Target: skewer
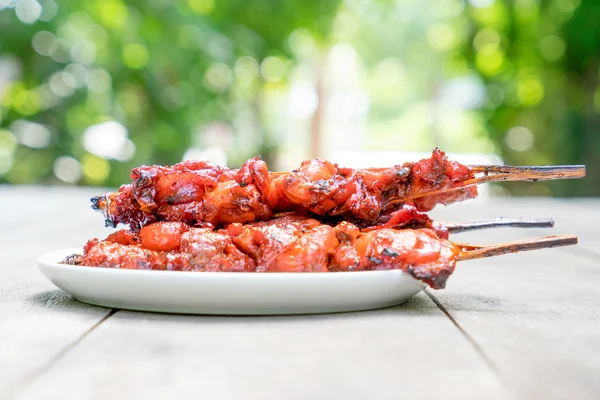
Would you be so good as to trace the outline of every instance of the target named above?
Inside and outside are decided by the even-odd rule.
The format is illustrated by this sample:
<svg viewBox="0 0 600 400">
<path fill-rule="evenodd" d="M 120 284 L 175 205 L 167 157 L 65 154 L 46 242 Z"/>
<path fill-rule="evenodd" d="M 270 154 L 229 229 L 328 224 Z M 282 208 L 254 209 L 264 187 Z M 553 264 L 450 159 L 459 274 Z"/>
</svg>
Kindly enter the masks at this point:
<svg viewBox="0 0 600 400">
<path fill-rule="evenodd" d="M 586 173 L 586 169 L 584 165 L 544 166 L 512 166 L 490 165 L 473 165 L 468 167 L 474 172 L 479 173 L 483 173 L 483 175 L 457 183 L 454 187 L 418 193 L 412 196 L 403 198 L 398 198 L 391 201 L 392 204 L 408 201 L 424 197 L 432 196 L 450 192 L 485 183 L 505 181 L 530 181 L 535 182 L 541 180 L 572 179 L 585 177 Z"/>
<path fill-rule="evenodd" d="M 576 235 L 570 234 L 557 235 L 533 238 L 520 240 L 492 245 L 481 245 L 456 243 L 462 250 L 458 257 L 458 261 L 463 261 L 491 257 L 512 253 L 516 253 L 522 251 L 529 251 L 557 247 L 573 245 L 578 244 L 578 239 Z M 62 264 L 77 265 L 80 263 L 83 256 L 78 254 L 74 254 L 69 256 L 61 262 Z"/>
<path fill-rule="evenodd" d="M 577 236 L 569 234 L 558 235 L 534 238 L 514 241 L 493 245 L 456 244 L 462 248 L 462 252 L 459 254 L 458 261 L 462 261 L 496 256 L 511 253 L 557 247 L 573 245 L 577 244 L 578 240 Z"/>
<path fill-rule="evenodd" d="M 470 170 L 477 173 L 483 173 L 491 178 L 490 173 L 496 173 L 493 179 L 485 182 L 496 181 L 532 181 L 543 180 L 583 178 L 586 173 L 586 169 L 585 165 L 569 165 L 547 166 L 516 166 L 494 165 L 468 165 Z M 273 176 L 277 176 L 290 173 L 288 171 L 278 171 L 269 173 Z"/>
<path fill-rule="evenodd" d="M 497 217 L 497 218 L 479 221 L 456 223 L 442 223 L 443 226 L 447 228 L 450 233 L 456 233 L 489 228 L 500 227 L 512 227 L 535 228 L 539 228 L 554 227 L 554 220 L 550 218 L 515 218 Z"/>
<path fill-rule="evenodd" d="M 541 179 L 536 176 L 547 176 L 552 177 L 549 179 L 574 178 L 579 178 L 585 176 L 585 165 L 570 165 L 548 166 L 515 166 L 493 165 L 470 165 L 469 168 L 475 172 L 481 172 L 486 174 L 493 173 L 515 174 L 522 175 L 532 175 L 532 179 Z"/>
</svg>

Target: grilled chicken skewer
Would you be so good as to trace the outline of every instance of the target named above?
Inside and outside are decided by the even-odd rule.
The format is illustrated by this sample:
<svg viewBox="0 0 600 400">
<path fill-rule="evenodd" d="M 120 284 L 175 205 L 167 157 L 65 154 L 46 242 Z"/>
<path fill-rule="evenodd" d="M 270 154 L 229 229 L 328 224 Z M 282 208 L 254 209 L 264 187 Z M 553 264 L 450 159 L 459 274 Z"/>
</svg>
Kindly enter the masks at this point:
<svg viewBox="0 0 600 400">
<path fill-rule="evenodd" d="M 548 167 L 522 167 L 480 166 L 469 167 L 448 159 L 441 150 L 435 149 L 430 158 L 389 168 L 355 169 L 343 168 L 324 160 L 305 161 L 298 169 L 290 172 L 269 172 L 266 164 L 258 158 L 250 159 L 237 171 L 198 161 L 184 162 L 171 167 L 145 166 L 134 169 L 131 175 L 133 182 L 120 188 L 118 192 L 92 198 L 93 208 L 103 212 L 106 225 L 114 227 L 122 223 L 136 230 L 155 221 L 178 221 L 190 225 L 220 227 L 228 224 L 269 220 L 276 214 L 288 212 L 305 213 L 320 217 L 352 221 L 363 227 L 371 225 L 381 225 L 394 218 L 394 214 L 407 205 L 421 213 L 429 211 L 439 204 L 448 204 L 476 197 L 478 184 L 495 181 L 557 179 L 583 177 L 586 169 L 582 166 Z"/>
<path fill-rule="evenodd" d="M 567 235 L 521 241 L 487 247 L 454 243 L 439 237 L 432 229 L 398 229 L 385 228 L 364 232 L 351 223 L 343 222 L 334 227 L 323 224 L 314 219 L 298 216 L 285 216 L 268 221 L 243 224 L 233 223 L 223 229 L 195 228 L 180 222 L 160 222 L 148 225 L 137 232 L 122 230 L 112 234 L 104 240 L 93 239 L 86 244 L 83 255 L 74 255 L 67 258 L 63 263 L 86 266 L 128 269 L 145 269 L 187 271 L 262 272 L 332 272 L 400 269 L 436 289 L 443 288 L 454 269 L 457 261 L 484 257 L 518 251 L 574 244 L 577 237 Z"/>
</svg>

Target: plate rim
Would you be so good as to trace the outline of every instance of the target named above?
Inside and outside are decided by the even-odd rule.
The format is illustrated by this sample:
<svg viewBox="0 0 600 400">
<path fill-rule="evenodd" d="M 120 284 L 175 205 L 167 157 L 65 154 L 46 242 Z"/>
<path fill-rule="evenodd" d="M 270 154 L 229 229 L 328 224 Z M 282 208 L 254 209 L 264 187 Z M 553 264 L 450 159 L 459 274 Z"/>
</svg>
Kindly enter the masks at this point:
<svg viewBox="0 0 600 400">
<path fill-rule="evenodd" d="M 180 271 L 137 269 L 129 269 L 98 267 L 82 265 L 78 265 L 60 264 L 56 257 L 59 254 L 73 254 L 82 252 L 82 247 L 72 247 L 46 252 L 38 256 L 36 260 L 39 268 L 51 268 L 57 270 L 81 270 L 94 271 L 99 274 L 126 274 L 163 275 L 168 274 L 168 276 L 175 275 L 178 277 L 187 276 L 223 277 L 239 279 L 244 276 L 244 279 L 290 279 L 294 280 L 307 278 L 314 279 L 317 275 L 323 279 L 334 279 L 340 276 L 348 277 L 351 276 L 363 276 L 367 275 L 371 276 L 397 274 L 404 275 L 422 286 L 426 288 L 427 284 L 415 278 L 408 273 L 400 269 L 357 271 L 304 272 L 240 272 L 218 271 Z"/>
<path fill-rule="evenodd" d="M 373 310 L 401 304 L 427 288 L 426 284 L 401 269 L 368 271 L 312 272 L 275 272 L 271 273 L 241 272 L 142 270 L 58 264 L 68 255 L 82 251 L 81 247 L 50 251 L 38 256 L 37 261 L 39 271 L 58 288 L 70 294 L 74 299 L 84 303 L 116 309 L 175 314 L 214 315 L 305 315 Z M 232 290 L 236 291 L 241 289 L 241 294 L 225 300 L 214 291 Z M 265 288 L 269 289 L 268 301 L 264 295 Z M 151 298 L 144 290 L 153 292 Z M 278 299 L 276 306 L 271 299 Z M 177 295 L 173 295 L 173 290 L 178 290 Z M 108 285 L 97 285 L 98 281 Z M 198 291 L 199 286 L 205 290 Z M 331 293 L 339 294 L 331 297 Z"/>
</svg>

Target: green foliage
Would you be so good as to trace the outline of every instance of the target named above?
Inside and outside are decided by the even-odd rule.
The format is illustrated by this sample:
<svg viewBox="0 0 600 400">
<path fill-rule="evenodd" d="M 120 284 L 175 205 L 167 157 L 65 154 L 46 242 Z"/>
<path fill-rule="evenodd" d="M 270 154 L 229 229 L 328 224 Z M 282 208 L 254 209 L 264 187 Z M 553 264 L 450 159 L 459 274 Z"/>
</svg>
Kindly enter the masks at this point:
<svg viewBox="0 0 600 400">
<path fill-rule="evenodd" d="M 150 163 L 170 164 L 180 161 L 188 149 L 225 148 L 232 166 L 258 153 L 267 159 L 276 158 L 282 134 L 279 102 L 293 76 L 308 58 L 314 71 L 328 57 L 357 54 L 355 66 L 338 65 L 337 70 L 354 76 L 354 86 L 368 96 L 367 139 L 362 142 L 362 148 L 425 151 L 436 145 L 453 152 L 497 152 L 509 164 L 587 164 L 587 179 L 525 185 L 502 185 L 515 194 L 542 195 L 600 195 L 600 5 L 595 0 L 434 0 L 425 2 L 416 0 L 310 0 L 155 0 L 141 1 L 107 0 L 92 2 L 40 0 L 42 12 L 37 23 L 27 24 L 30 14 L 18 9 L 19 0 L 0 10 L 0 183 L 74 183 L 115 186 L 123 182 L 132 166 Z M 482 91 L 480 103 L 459 106 L 460 99 L 444 98 L 444 90 L 458 81 Z M 85 139 L 94 125 L 112 129 L 101 134 L 120 143 L 121 151 L 113 154 L 96 139 L 94 153 Z M 347 89 L 334 73 L 325 83 L 326 90 Z"/>
<path fill-rule="evenodd" d="M 593 0 L 563 0 L 541 1 L 529 0 L 516 2 L 508 1 L 495 1 L 492 6 L 481 8 L 470 6 L 466 10 L 471 21 L 470 40 L 462 49 L 471 65 L 484 79 L 490 95 L 484 109 L 489 135 L 497 144 L 505 161 L 514 164 L 586 164 L 588 173 L 586 180 L 560 181 L 533 185 L 513 184 L 507 186 L 513 193 L 567 196 L 600 195 L 600 110 L 598 78 L 600 71 L 600 30 L 596 22 L 600 16 L 600 3 Z"/>
<path fill-rule="evenodd" d="M 127 2 L 120 0 L 85 2 L 64 0 L 60 2 L 57 14 L 29 25 L 22 22 L 12 7 L 0 11 L 0 53 L 4 62 L 14 64 L 20 74 L 5 87 L 0 108 L 0 127 L 11 127 L 15 121 L 28 120 L 42 125 L 51 131 L 51 145 L 47 148 L 22 146 L 7 148 L 0 155 L 0 181 L 13 183 L 58 182 L 52 175 L 53 160 L 60 156 L 72 157 L 81 163 L 83 171 L 82 183 L 116 185 L 122 183 L 133 166 L 145 163 L 178 163 L 189 146 L 203 146 L 202 127 L 215 121 L 233 122 L 237 112 L 247 109 L 259 109 L 246 144 L 240 148 L 234 130 L 229 151 L 233 165 L 260 152 L 268 159 L 275 143 L 269 143 L 268 126 L 258 106 L 266 83 L 258 72 L 258 66 L 268 57 L 285 79 L 294 56 L 287 43 L 288 36 L 300 27 L 311 31 L 316 41 L 327 37 L 332 18 L 338 5 L 336 0 L 323 2 L 298 0 L 279 2 L 267 0 L 180 0 L 176 1 L 162 0 Z M 135 155 L 124 162 L 95 156 L 82 146 L 81 136 L 89 126 L 114 119 L 128 128 L 129 138 L 135 146 Z M 7 130 L 3 132 L 11 143 L 16 139 Z"/>
</svg>

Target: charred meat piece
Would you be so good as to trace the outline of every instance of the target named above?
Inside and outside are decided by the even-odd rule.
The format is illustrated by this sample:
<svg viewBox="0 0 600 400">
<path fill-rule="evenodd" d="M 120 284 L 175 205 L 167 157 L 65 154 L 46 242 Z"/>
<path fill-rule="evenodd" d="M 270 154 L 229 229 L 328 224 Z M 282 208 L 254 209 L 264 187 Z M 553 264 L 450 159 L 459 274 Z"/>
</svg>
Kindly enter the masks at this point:
<svg viewBox="0 0 600 400">
<path fill-rule="evenodd" d="M 267 165 L 257 157 L 249 160 L 238 171 L 199 161 L 187 161 L 170 167 L 146 166 L 135 168 L 131 174 L 132 183 L 121 187 L 119 191 L 92 198 L 93 208 L 103 212 L 107 227 L 125 223 L 135 230 L 155 221 L 172 221 L 195 225 L 209 224 L 214 227 L 222 227 L 228 224 L 270 220 L 274 215 L 287 212 L 308 213 L 315 216 L 350 220 L 362 226 L 375 225 L 379 220 L 388 218 L 406 203 L 419 212 L 429 211 L 437 204 L 448 204 L 476 197 L 476 186 L 460 187 L 461 183 L 473 178 L 475 174 L 467 167 L 448 159 L 442 150 L 435 149 L 430 158 L 388 168 L 356 169 L 342 168 L 326 160 L 311 160 L 303 162 L 299 168 L 290 172 L 269 172 Z M 432 191 L 441 191 L 452 190 L 430 196 L 422 195 Z M 408 203 L 402 199 L 413 199 Z"/>
</svg>

